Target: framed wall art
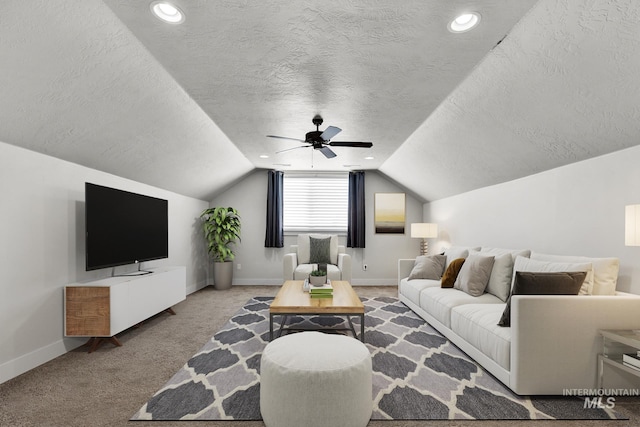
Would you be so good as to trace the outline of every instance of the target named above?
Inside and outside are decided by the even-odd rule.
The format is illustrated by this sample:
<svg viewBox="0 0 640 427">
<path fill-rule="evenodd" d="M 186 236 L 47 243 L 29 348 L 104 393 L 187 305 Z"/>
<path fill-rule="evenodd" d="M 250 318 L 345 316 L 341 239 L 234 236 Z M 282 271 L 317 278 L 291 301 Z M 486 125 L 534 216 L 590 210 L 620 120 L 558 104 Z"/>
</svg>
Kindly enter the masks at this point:
<svg viewBox="0 0 640 427">
<path fill-rule="evenodd" d="M 380 234 L 405 234 L 405 193 L 374 193 L 374 217 L 375 233 Z"/>
</svg>

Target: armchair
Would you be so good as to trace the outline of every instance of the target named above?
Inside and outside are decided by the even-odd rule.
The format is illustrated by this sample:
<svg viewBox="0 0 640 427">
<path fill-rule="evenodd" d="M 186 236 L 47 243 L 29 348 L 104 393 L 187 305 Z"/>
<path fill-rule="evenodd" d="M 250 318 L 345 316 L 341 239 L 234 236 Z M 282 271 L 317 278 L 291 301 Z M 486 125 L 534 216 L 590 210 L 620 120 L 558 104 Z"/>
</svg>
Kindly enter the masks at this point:
<svg viewBox="0 0 640 427">
<path fill-rule="evenodd" d="M 291 252 L 284 255 L 283 264 L 283 272 L 284 280 L 305 280 L 309 275 L 312 270 L 317 269 L 319 263 L 327 263 L 327 276 L 329 280 L 334 280 L 351 281 L 351 256 L 345 253 L 345 247 L 338 244 L 338 237 L 334 235 L 312 234 L 299 234 L 297 241 L 297 245 L 291 245 Z"/>
</svg>

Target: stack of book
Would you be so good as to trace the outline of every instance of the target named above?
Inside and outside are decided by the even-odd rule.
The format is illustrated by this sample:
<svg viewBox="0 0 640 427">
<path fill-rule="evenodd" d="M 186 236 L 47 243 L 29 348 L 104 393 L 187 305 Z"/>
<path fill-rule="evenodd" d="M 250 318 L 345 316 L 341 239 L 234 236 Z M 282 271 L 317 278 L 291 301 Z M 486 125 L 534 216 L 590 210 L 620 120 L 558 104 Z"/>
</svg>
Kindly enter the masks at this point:
<svg viewBox="0 0 640 427">
<path fill-rule="evenodd" d="M 636 369 L 640 370 L 640 351 L 637 353 L 631 353 L 623 354 L 623 364 L 626 366 Z"/>
<path fill-rule="evenodd" d="M 330 283 L 328 283 L 322 286 L 315 286 L 313 285 L 309 286 L 309 293 L 311 298 L 331 298 L 333 295 L 333 289 Z"/>
</svg>

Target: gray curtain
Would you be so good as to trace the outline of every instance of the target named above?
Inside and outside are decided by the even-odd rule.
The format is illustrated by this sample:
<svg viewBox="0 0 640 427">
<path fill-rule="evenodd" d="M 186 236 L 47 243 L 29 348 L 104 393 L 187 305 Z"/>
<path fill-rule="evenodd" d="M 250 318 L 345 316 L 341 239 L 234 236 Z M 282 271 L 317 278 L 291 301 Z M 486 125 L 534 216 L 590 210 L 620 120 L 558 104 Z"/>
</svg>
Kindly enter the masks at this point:
<svg viewBox="0 0 640 427">
<path fill-rule="evenodd" d="M 349 194 L 347 243 L 347 247 L 358 248 L 365 248 L 365 233 L 366 229 L 365 224 L 365 171 L 353 171 L 349 173 Z"/>
<path fill-rule="evenodd" d="M 281 171 L 270 170 L 268 173 L 268 190 L 267 201 L 266 224 L 265 247 L 278 248 L 282 248 L 284 245 L 283 218 L 283 179 L 284 173 Z"/>
</svg>

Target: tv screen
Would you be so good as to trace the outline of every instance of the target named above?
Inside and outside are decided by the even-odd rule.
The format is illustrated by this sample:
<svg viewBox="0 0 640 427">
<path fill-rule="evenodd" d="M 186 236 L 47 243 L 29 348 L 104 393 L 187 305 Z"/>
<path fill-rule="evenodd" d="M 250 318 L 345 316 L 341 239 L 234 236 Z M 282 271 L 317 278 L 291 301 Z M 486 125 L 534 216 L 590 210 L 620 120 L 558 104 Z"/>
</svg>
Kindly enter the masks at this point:
<svg viewBox="0 0 640 427">
<path fill-rule="evenodd" d="M 168 200 L 161 199 L 89 183 L 85 183 L 86 219 L 86 271 L 135 263 L 168 257 Z"/>
</svg>

